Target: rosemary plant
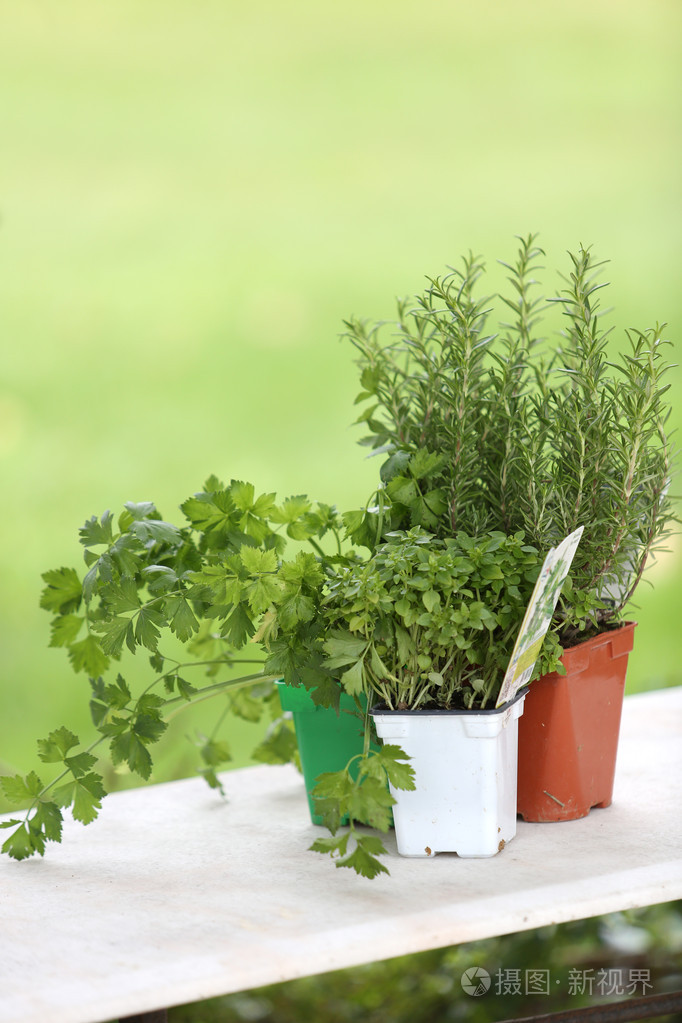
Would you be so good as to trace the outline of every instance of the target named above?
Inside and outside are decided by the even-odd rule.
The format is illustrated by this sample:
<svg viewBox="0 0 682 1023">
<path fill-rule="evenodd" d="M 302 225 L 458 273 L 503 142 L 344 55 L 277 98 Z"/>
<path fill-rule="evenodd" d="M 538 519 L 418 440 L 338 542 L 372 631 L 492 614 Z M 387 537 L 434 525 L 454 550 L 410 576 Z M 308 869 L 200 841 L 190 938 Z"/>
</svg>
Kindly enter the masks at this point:
<svg viewBox="0 0 682 1023">
<path fill-rule="evenodd" d="M 542 252 L 532 235 L 520 240 L 516 261 L 505 265 L 511 292 L 493 299 L 476 297 L 485 269 L 481 260 L 471 256 L 442 278 L 430 279 L 427 290 L 413 301 L 398 301 L 398 319 L 391 337 L 385 340 L 381 327 L 354 318 L 346 323 L 347 336 L 357 351 L 362 389 L 356 401 L 368 403 L 359 420 L 369 432 L 360 442 L 385 455 L 375 502 L 346 520 L 356 541 L 370 543 L 387 530 L 420 526 L 443 538 L 461 531 L 476 536 L 494 529 L 510 535 L 521 531 L 530 545 L 544 552 L 581 525 L 586 529 L 552 626 L 564 646 L 618 623 L 640 580 L 649 557 L 669 533 L 675 517 L 669 493 L 673 453 L 667 431 L 667 364 L 661 326 L 625 332 L 624 347 L 617 347 L 599 315 L 600 265 L 586 247 L 570 254 L 569 270 L 559 294 L 546 298 L 537 290 Z M 558 308 L 564 328 L 548 338 L 539 331 Z"/>
</svg>

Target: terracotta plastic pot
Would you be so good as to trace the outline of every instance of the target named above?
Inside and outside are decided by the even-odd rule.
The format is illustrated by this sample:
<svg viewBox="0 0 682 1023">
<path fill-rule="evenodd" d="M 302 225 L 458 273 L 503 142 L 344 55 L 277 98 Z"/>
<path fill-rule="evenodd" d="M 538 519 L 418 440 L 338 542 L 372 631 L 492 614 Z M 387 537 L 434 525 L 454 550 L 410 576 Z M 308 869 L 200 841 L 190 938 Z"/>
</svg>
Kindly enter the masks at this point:
<svg viewBox="0 0 682 1023">
<path fill-rule="evenodd" d="M 341 694 L 339 715 L 332 709 L 317 706 L 304 686 L 293 687 L 280 682 L 278 688 L 282 710 L 292 712 L 312 824 L 323 824 L 323 817 L 316 813 L 315 806 L 311 793 L 319 774 L 343 770 L 352 758 L 363 751 L 363 724 L 358 715 L 354 700 L 346 694 Z"/>
<path fill-rule="evenodd" d="M 567 670 L 566 676 L 554 673 L 543 676 L 531 684 L 519 724 L 519 749 L 517 811 L 526 821 L 545 822 L 573 820 L 586 816 L 592 807 L 607 807 L 611 804 L 628 654 L 633 648 L 634 621 L 565 650 L 562 661 Z"/>
</svg>

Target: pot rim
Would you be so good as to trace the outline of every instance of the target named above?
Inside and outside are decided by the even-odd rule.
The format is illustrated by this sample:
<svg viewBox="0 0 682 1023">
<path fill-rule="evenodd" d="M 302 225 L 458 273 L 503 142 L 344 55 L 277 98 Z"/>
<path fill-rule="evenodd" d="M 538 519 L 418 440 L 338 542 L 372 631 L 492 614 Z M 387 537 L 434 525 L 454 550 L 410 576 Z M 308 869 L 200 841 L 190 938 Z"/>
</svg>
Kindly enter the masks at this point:
<svg viewBox="0 0 682 1023">
<path fill-rule="evenodd" d="M 639 625 L 637 621 L 628 619 L 603 629 L 594 635 L 586 639 L 580 639 L 571 646 L 564 647 L 564 652 L 575 650 L 579 648 L 583 648 L 590 644 L 597 646 L 607 641 L 615 634 L 629 629 L 633 630 Z"/>
<path fill-rule="evenodd" d="M 465 715 L 470 716 L 474 715 L 489 716 L 503 713 L 527 695 L 531 684 L 525 686 L 516 694 L 512 700 L 505 702 L 502 706 L 483 709 L 464 709 L 424 708 L 396 710 L 391 710 L 379 704 L 374 704 L 369 711 L 371 717 L 380 716 L 457 716 Z"/>
</svg>

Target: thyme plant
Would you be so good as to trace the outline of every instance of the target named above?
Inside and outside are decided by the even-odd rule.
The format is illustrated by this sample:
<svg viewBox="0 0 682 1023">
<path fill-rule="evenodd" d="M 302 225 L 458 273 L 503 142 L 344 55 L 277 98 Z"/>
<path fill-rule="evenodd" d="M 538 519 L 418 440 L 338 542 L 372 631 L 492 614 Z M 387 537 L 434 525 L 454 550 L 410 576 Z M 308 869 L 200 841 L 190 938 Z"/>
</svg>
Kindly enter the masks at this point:
<svg viewBox="0 0 682 1023">
<path fill-rule="evenodd" d="M 356 349 L 362 389 L 356 400 L 367 405 L 359 420 L 368 432 L 361 442 L 385 457 L 375 501 L 347 521 L 358 542 L 367 542 L 391 529 L 420 526 L 440 537 L 497 530 L 507 534 L 523 532 L 529 544 L 544 552 L 582 524 L 586 529 L 552 626 L 564 646 L 618 623 L 637 586 L 650 556 L 668 534 L 675 517 L 669 493 L 673 453 L 669 436 L 664 328 L 625 331 L 624 347 L 616 347 L 598 312 L 601 266 L 586 247 L 572 253 L 561 291 L 546 299 L 537 288 L 542 252 L 532 235 L 521 239 L 515 262 L 505 264 L 510 293 L 493 298 L 477 297 L 484 275 L 484 262 L 471 256 L 442 278 L 430 279 L 426 292 L 412 301 L 399 300 L 397 321 L 389 338 L 381 326 L 353 318 L 346 323 L 347 337 Z M 557 309 L 562 315 L 555 336 L 540 333 Z"/>
</svg>

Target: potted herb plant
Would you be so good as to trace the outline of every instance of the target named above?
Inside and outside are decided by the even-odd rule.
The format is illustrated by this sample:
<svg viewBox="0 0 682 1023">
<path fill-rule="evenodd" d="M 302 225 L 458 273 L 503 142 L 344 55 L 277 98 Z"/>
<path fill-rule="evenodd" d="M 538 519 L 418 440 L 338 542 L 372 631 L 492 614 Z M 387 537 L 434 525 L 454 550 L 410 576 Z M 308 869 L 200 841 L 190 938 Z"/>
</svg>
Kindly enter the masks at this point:
<svg viewBox="0 0 682 1023">
<path fill-rule="evenodd" d="M 464 856 L 494 856 L 516 833 L 517 729 L 525 692 L 499 708 L 495 704 L 540 566 L 536 549 L 524 543 L 522 534 L 509 535 L 493 532 L 475 539 L 462 532 L 439 540 L 418 527 L 391 533 L 366 561 L 341 567 L 328 585 L 328 595 L 323 608 L 328 627 L 326 666 L 336 673 L 348 693 L 368 693 L 376 731 L 385 744 L 377 753 L 366 749 L 354 777 L 348 769 L 321 776 L 314 793 L 333 833 L 342 817 L 350 818 L 350 829 L 313 843 L 312 849 L 333 855 L 339 866 L 351 866 L 369 876 L 386 869 L 376 857 L 383 849 L 377 836 L 363 836 L 353 825 L 359 819 L 387 831 L 392 807 L 399 853 L 408 856 L 430 856 L 449 850 Z"/>
<path fill-rule="evenodd" d="M 51 646 L 65 648 L 75 672 L 87 675 L 90 681 L 90 711 L 98 736 L 87 746 L 66 726 L 56 729 L 38 743 L 39 759 L 57 769 L 57 777 L 45 785 L 35 772 L 1 779 L 4 795 L 12 802 L 29 807 L 24 817 L 1 824 L 10 831 L 2 850 L 17 859 L 44 852 L 46 842 L 61 840 L 63 811 L 68 806 L 76 819 L 87 825 L 97 816 L 106 790 L 96 754 L 106 743 L 113 766 L 123 764 L 146 781 L 152 774 L 152 748 L 165 732 L 169 716 L 198 701 L 220 696 L 224 704 L 212 734 L 197 741 L 204 777 L 211 787 L 222 788 L 216 770 L 231 758 L 229 748 L 218 732 L 226 713 L 254 722 L 266 714 L 273 720 L 267 736 L 253 753 L 255 759 L 276 764 L 297 759 L 297 745 L 290 721 L 280 713 L 279 692 L 295 686 L 317 713 L 313 729 L 324 732 L 327 751 L 333 742 L 326 770 L 345 764 L 356 749 L 362 750 L 361 723 L 352 731 L 338 712 L 342 691 L 325 669 L 318 669 L 324 655 L 315 603 L 327 571 L 357 558 L 352 549 L 341 545 L 345 529 L 335 509 L 296 495 L 278 505 L 274 494 L 257 495 L 252 484 L 234 480 L 227 486 L 212 476 L 203 489 L 182 504 L 186 524 L 179 527 L 162 519 L 153 503 L 128 503 L 116 520 L 110 512 L 88 520 L 79 532 L 85 558 L 85 571 L 67 567 L 45 572 L 41 606 L 52 614 Z M 148 657 L 148 669 L 136 690 L 125 667 L 125 658 L 136 654 Z M 268 640 L 268 653 L 258 647 L 259 638 Z M 288 557 L 283 556 L 290 542 L 298 548 Z M 276 615 L 278 635 L 274 638 L 272 621 Z"/>
<path fill-rule="evenodd" d="M 380 327 L 355 318 L 347 322 L 347 335 L 358 353 L 362 389 L 357 400 L 367 405 L 359 420 L 368 432 L 361 442 L 384 456 L 376 498 L 348 520 L 358 541 L 394 529 L 421 526 L 443 539 L 462 530 L 474 536 L 494 528 L 507 534 L 522 531 L 531 545 L 543 551 L 582 525 L 584 534 L 540 660 L 545 676 L 531 687 L 520 726 L 519 811 L 528 820 L 572 819 L 610 802 L 628 651 L 632 648 L 634 623 L 622 620 L 651 554 L 666 537 L 675 518 L 668 493 L 673 452 L 665 429 L 668 416 L 665 350 L 661 327 L 628 331 L 618 346 L 599 314 L 600 269 L 589 248 L 571 253 L 562 291 L 546 300 L 537 290 L 542 253 L 531 236 L 521 240 L 516 261 L 506 266 L 511 293 L 496 300 L 478 295 L 486 267 L 471 255 L 446 276 L 430 280 L 425 293 L 413 301 L 399 300 L 397 321 L 386 340 Z M 554 338 L 542 334 L 548 316 L 558 309 L 563 327 Z M 558 647 L 565 652 L 558 671 L 552 668 Z"/>
</svg>

